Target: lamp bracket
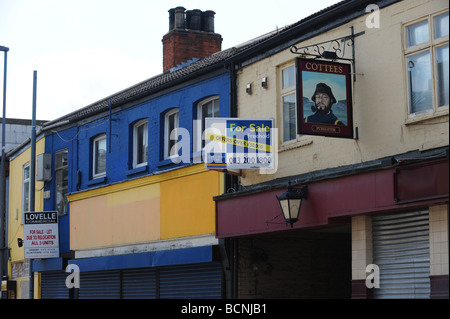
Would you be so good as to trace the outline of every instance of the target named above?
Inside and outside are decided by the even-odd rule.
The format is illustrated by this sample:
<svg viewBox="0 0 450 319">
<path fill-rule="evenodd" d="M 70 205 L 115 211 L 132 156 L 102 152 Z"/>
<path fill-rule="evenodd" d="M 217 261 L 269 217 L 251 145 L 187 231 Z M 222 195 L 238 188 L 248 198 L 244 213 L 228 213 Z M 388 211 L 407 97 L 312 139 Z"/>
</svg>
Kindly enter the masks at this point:
<svg viewBox="0 0 450 319">
<path fill-rule="evenodd" d="M 303 58 L 315 60 L 318 59 L 322 59 L 334 61 L 351 61 L 353 68 L 354 81 L 355 79 L 355 58 L 354 39 L 359 36 L 365 34 L 365 30 L 355 34 L 353 26 L 351 26 L 351 33 L 350 35 L 334 39 L 311 45 L 297 48 L 299 47 L 292 45 L 290 48 L 291 53 L 299 55 Z M 351 47 L 351 52 L 346 51 L 346 47 Z"/>
<path fill-rule="evenodd" d="M 304 186 L 297 187 L 293 187 L 293 190 L 297 192 L 298 194 L 302 195 L 303 200 L 308 198 L 307 185 L 302 185 Z"/>
<path fill-rule="evenodd" d="M 270 220 L 266 220 L 266 225 L 269 226 L 269 224 L 277 224 L 281 225 L 284 224 L 288 225 L 287 224 L 286 222 L 278 223 L 273 221 L 275 220 L 279 217 L 284 215 L 281 213 L 279 214 Z"/>
</svg>

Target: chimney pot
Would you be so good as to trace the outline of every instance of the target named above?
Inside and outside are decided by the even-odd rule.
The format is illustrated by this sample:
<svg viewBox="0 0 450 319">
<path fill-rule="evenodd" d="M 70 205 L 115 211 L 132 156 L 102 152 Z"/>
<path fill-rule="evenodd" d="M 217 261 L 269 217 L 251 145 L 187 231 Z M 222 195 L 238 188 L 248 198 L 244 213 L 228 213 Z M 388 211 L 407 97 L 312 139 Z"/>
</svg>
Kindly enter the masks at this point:
<svg viewBox="0 0 450 319">
<path fill-rule="evenodd" d="M 191 29 L 190 25 L 191 25 L 192 14 L 192 10 L 187 10 L 185 15 L 186 19 L 186 29 Z"/>
<path fill-rule="evenodd" d="M 221 35 L 214 32 L 214 18 L 215 12 L 210 10 L 203 12 L 197 9 L 188 11 L 183 7 L 177 7 L 169 10 L 169 32 L 162 38 L 163 48 L 163 71 L 165 72 L 187 61 L 195 59 L 200 59 L 220 51 L 221 49 L 222 39 Z"/>
<path fill-rule="evenodd" d="M 211 32 L 214 33 L 214 18 L 215 12 L 213 11 L 209 10 L 204 12 L 203 13 L 203 31 L 207 32 Z"/>
<path fill-rule="evenodd" d="M 175 28 L 178 29 L 185 29 L 185 8 L 183 7 L 177 7 L 174 9 L 175 13 Z"/>
<path fill-rule="evenodd" d="M 173 30 L 175 26 L 175 8 L 174 10 L 173 8 L 168 11 L 169 13 L 169 31 Z"/>
<path fill-rule="evenodd" d="M 190 17 L 189 22 L 187 26 L 187 29 L 200 31 L 202 28 L 202 11 L 197 9 L 193 9 L 195 10 L 191 10 L 189 15 Z"/>
</svg>

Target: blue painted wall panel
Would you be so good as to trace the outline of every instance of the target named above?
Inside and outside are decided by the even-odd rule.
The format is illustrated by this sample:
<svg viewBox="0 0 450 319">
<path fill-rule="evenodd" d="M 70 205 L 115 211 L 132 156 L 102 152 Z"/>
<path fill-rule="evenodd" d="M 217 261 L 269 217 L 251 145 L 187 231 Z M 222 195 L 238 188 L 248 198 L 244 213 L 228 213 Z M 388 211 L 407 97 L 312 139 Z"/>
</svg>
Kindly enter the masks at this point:
<svg viewBox="0 0 450 319">
<path fill-rule="evenodd" d="M 100 257 L 76 259 L 70 260 L 69 259 L 68 264 L 76 264 L 79 268 L 81 272 L 105 270 L 109 270 L 133 268 L 152 267 L 185 264 L 207 262 L 212 261 L 212 246 L 205 246 L 203 247 L 197 247 L 173 250 L 159 251 L 154 252 Z"/>
<path fill-rule="evenodd" d="M 175 107 L 179 109 L 179 126 L 188 130 L 190 134 L 190 152 L 192 152 L 193 120 L 197 119 L 197 109 L 198 103 L 211 96 L 218 96 L 220 101 L 220 117 L 230 117 L 230 97 L 229 74 L 225 71 L 223 74 L 178 89 L 168 93 L 120 111 L 113 110 L 110 121 L 109 113 L 103 117 L 79 126 L 63 130 L 53 131 L 46 136 L 45 152 L 53 155 L 53 178 L 54 176 L 55 152 L 67 148 L 69 152 L 69 193 L 80 191 L 124 181 L 168 169 L 185 165 L 187 163 L 174 164 L 169 160 L 163 161 L 164 141 L 164 113 Z M 132 171 L 132 124 L 141 119 L 148 119 L 148 133 L 149 141 L 148 166 Z M 92 139 L 104 132 L 107 137 L 107 153 L 106 157 L 107 167 L 106 178 L 97 180 L 97 184 L 92 179 Z M 69 233 L 69 211 L 67 215 L 60 218 L 60 253 L 70 252 Z M 49 199 L 44 200 L 44 210 L 55 210 L 55 178 L 50 182 L 46 182 L 44 187 L 45 191 L 50 190 L 51 195 Z M 80 183 L 77 185 L 77 173 L 80 177 Z"/>
<path fill-rule="evenodd" d="M 45 153 L 52 154 L 53 179 L 49 182 L 45 182 L 44 187 L 45 191 L 50 190 L 50 198 L 44 200 L 44 211 L 50 211 L 55 210 L 55 176 L 54 172 L 55 164 L 55 153 L 64 149 L 68 149 L 69 157 L 69 180 L 68 191 L 71 192 L 76 191 L 76 163 L 75 158 L 70 154 L 76 154 L 77 150 L 77 128 L 71 128 L 46 136 L 45 141 Z M 70 252 L 69 233 L 69 219 L 70 213 L 69 209 L 67 215 L 59 217 L 59 233 L 60 253 L 66 253 Z"/>
<path fill-rule="evenodd" d="M 132 136 L 131 125 L 140 119 L 148 119 L 149 152 L 148 157 L 148 169 L 140 172 L 140 176 L 156 171 L 182 165 L 173 164 L 170 160 L 165 162 L 169 165 L 163 165 L 164 115 L 169 109 L 179 108 L 179 125 L 190 132 L 192 142 L 192 135 L 193 121 L 196 115 L 197 103 L 212 95 L 218 95 L 220 100 L 220 115 L 228 118 L 230 109 L 229 92 L 229 78 L 227 73 L 196 85 L 187 86 L 169 94 L 158 97 L 122 111 L 113 113 L 111 124 L 107 116 L 103 118 L 80 127 L 78 146 L 80 150 L 78 154 L 78 163 L 82 176 L 81 190 L 106 184 L 120 182 L 135 177 L 126 174 L 131 168 Z M 107 139 L 111 139 L 111 143 L 107 142 L 111 147 L 107 154 L 107 179 L 102 183 L 93 185 L 90 181 L 92 179 L 91 154 L 91 140 L 102 133 L 106 133 Z"/>
<path fill-rule="evenodd" d="M 51 271 L 62 270 L 63 270 L 63 259 L 61 258 L 50 258 L 52 259 L 48 259 L 34 260 L 32 262 L 32 268 L 33 272 Z"/>
</svg>

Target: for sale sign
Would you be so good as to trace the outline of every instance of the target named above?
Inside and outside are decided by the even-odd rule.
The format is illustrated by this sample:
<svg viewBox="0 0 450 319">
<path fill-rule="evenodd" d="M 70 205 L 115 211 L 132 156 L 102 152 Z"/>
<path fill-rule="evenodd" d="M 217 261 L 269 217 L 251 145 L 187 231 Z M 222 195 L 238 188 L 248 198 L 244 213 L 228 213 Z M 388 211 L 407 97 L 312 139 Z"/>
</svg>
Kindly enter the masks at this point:
<svg viewBox="0 0 450 319">
<path fill-rule="evenodd" d="M 206 118 L 206 131 L 205 166 L 209 169 L 232 169 L 236 170 L 243 169 L 275 169 L 275 139 L 273 119 L 253 119 L 231 118 Z"/>
<path fill-rule="evenodd" d="M 59 247 L 58 224 L 58 216 L 57 212 L 24 212 L 24 240 L 25 258 L 32 259 L 52 258 L 59 257 Z"/>
</svg>

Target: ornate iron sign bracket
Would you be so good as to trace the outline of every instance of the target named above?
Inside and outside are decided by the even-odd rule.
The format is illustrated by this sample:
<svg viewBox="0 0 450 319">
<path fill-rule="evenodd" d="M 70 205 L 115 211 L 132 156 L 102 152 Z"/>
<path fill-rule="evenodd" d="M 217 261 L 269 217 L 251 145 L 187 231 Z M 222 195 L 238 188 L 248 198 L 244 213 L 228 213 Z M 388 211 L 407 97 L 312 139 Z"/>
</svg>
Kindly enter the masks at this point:
<svg viewBox="0 0 450 319">
<path fill-rule="evenodd" d="M 298 48 L 294 45 L 290 47 L 291 53 L 300 55 L 302 58 L 321 59 L 325 59 L 335 61 L 339 60 L 342 61 L 349 61 L 352 63 L 353 73 L 353 80 L 356 81 L 354 39 L 358 36 L 363 35 L 365 31 L 360 32 L 355 35 L 353 25 L 351 28 L 351 35 L 327 41 L 303 47 Z M 351 55 L 346 50 L 347 47 L 351 47 Z"/>
</svg>

